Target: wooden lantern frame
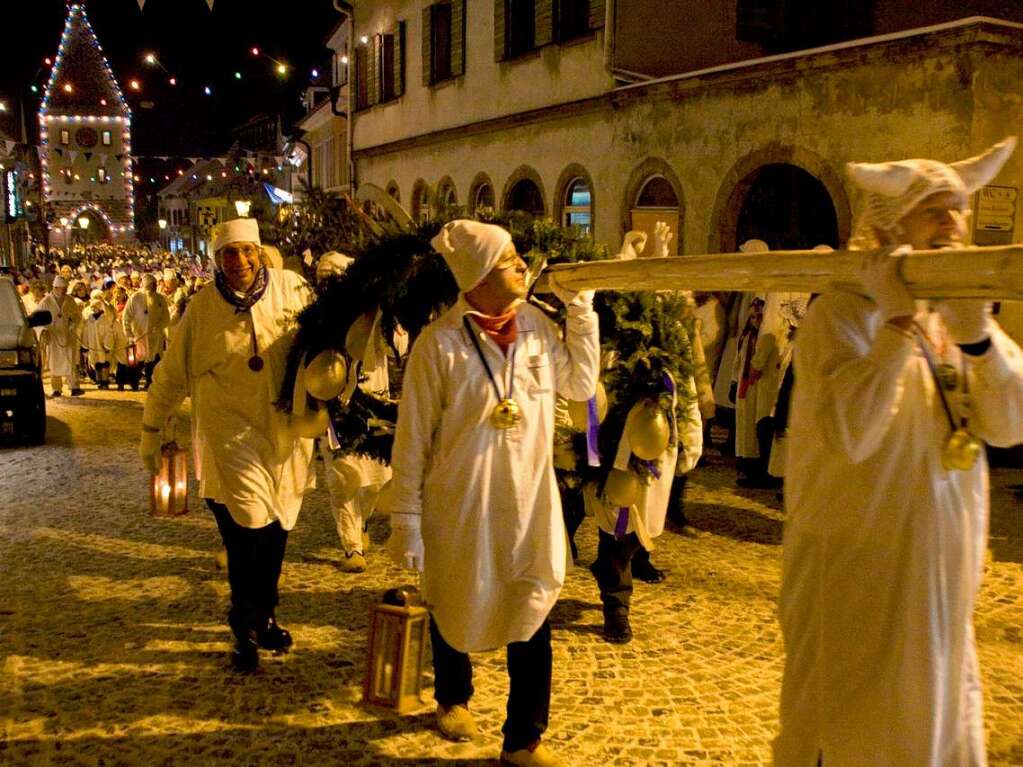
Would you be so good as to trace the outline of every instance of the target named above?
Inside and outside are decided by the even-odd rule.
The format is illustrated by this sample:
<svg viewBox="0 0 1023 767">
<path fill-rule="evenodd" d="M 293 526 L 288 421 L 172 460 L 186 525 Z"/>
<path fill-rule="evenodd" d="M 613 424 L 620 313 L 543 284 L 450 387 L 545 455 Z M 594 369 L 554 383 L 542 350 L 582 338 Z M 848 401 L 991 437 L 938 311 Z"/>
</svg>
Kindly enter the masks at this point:
<svg viewBox="0 0 1023 767">
<path fill-rule="evenodd" d="M 150 512 L 153 517 L 175 517 L 183 515 L 188 512 L 188 451 L 180 447 L 173 441 L 162 446 L 160 471 L 150 477 Z"/>
<path fill-rule="evenodd" d="M 428 610 L 422 606 L 379 604 L 371 607 L 368 642 L 369 650 L 363 688 L 364 702 L 394 709 L 401 715 L 408 713 L 422 705 L 423 676 L 429 616 Z"/>
</svg>

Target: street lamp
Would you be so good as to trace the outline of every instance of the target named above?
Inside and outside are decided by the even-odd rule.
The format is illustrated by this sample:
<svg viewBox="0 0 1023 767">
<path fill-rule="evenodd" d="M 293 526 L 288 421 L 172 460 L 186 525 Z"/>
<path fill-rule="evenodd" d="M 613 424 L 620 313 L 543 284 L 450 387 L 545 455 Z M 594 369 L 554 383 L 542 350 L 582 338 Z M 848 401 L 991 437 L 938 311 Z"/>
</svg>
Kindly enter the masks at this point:
<svg viewBox="0 0 1023 767">
<path fill-rule="evenodd" d="M 69 250 L 70 224 L 71 224 L 69 217 L 60 217 L 59 221 L 62 226 L 65 237 L 65 258 L 68 254 Z"/>
<path fill-rule="evenodd" d="M 166 229 L 168 224 L 167 219 L 163 218 L 159 218 L 157 223 L 160 231 L 160 245 L 162 249 L 164 246 L 164 232 Z"/>
<path fill-rule="evenodd" d="M 90 219 L 85 215 L 79 217 L 77 221 L 81 229 L 88 230 L 90 223 Z"/>
<path fill-rule="evenodd" d="M 242 199 L 244 200 L 235 200 L 234 205 L 238 216 L 243 218 L 248 217 L 251 206 L 251 201 Z"/>
</svg>

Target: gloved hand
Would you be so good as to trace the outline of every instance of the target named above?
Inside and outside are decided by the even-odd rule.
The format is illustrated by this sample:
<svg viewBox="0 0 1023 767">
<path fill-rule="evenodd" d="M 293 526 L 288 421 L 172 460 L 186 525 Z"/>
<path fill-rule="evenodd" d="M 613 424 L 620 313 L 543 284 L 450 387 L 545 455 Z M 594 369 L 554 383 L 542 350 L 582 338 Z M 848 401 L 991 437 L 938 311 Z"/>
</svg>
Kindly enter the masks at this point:
<svg viewBox="0 0 1023 767">
<path fill-rule="evenodd" d="M 653 257 L 669 257 L 669 244 L 674 236 L 667 222 L 657 221 L 654 227 L 654 238 Z"/>
<path fill-rule="evenodd" d="M 411 565 L 413 569 L 422 570 L 424 561 L 424 547 L 421 532 L 421 518 L 418 514 L 392 513 L 391 518 L 391 535 L 387 543 L 388 554 L 399 567 L 407 568 Z"/>
<path fill-rule="evenodd" d="M 894 249 L 888 248 L 866 254 L 860 268 L 860 280 L 867 294 L 877 305 L 884 322 L 896 318 L 912 318 L 916 312 L 915 301 L 901 277 L 901 264 L 905 255 L 911 251 L 910 246 L 901 246 Z"/>
<path fill-rule="evenodd" d="M 559 284 L 556 273 L 549 274 L 549 281 L 550 289 L 561 302 L 567 307 L 571 306 L 588 308 L 592 307 L 595 290 L 578 291 L 563 287 Z"/>
<path fill-rule="evenodd" d="M 161 464 L 161 449 L 164 442 L 162 433 L 157 431 L 149 431 L 143 428 L 139 448 L 139 454 L 143 463 L 151 474 L 158 474 Z"/>
<path fill-rule="evenodd" d="M 970 344 L 979 343 L 989 337 L 988 320 L 991 306 L 989 302 L 979 299 L 951 299 L 939 302 L 935 306 L 954 341 L 958 344 Z"/>
</svg>

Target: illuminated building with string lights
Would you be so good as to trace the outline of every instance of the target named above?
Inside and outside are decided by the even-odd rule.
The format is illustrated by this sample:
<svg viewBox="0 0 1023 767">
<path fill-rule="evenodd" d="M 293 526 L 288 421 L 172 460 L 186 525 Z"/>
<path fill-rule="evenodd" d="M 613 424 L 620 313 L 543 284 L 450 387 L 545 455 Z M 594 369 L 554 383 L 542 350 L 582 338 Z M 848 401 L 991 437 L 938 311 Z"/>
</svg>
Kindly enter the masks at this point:
<svg viewBox="0 0 1023 767">
<path fill-rule="evenodd" d="M 60 219 L 75 222 L 84 217 L 90 220 L 90 239 L 116 241 L 133 240 L 135 236 L 130 124 L 131 112 L 81 4 L 71 4 L 39 112 L 43 199 L 51 232 L 58 237 L 71 234 L 60 230 Z"/>
</svg>

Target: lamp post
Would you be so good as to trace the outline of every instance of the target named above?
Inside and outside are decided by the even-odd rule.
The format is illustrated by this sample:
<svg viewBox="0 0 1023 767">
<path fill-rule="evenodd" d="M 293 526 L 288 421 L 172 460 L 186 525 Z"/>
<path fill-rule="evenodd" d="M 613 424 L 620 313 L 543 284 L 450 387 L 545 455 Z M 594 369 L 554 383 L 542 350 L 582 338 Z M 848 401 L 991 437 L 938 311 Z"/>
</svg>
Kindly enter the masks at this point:
<svg viewBox="0 0 1023 767">
<path fill-rule="evenodd" d="M 87 216 L 83 215 L 77 219 L 78 224 L 82 231 L 82 239 L 83 249 L 87 244 L 87 233 L 91 221 Z"/>
<path fill-rule="evenodd" d="M 245 218 L 249 216 L 251 205 L 251 201 L 249 200 L 242 199 L 234 201 L 234 206 L 239 217 Z"/>
<path fill-rule="evenodd" d="M 168 224 L 167 219 L 163 218 L 159 218 L 157 223 L 160 231 L 160 247 L 166 249 L 164 245 L 164 233 L 166 229 Z"/>
</svg>

